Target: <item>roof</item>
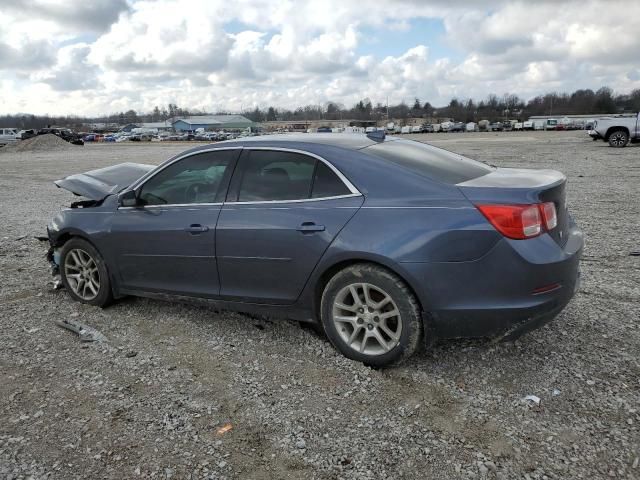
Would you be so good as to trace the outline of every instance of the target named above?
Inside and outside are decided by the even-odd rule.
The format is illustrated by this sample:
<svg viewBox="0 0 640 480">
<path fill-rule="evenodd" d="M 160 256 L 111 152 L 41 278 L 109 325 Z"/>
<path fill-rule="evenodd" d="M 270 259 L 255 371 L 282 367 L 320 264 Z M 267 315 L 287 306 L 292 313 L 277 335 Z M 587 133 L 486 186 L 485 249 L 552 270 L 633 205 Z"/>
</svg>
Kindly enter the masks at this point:
<svg viewBox="0 0 640 480">
<path fill-rule="evenodd" d="M 240 139 L 220 143 L 265 143 L 272 144 L 276 143 L 283 144 L 291 144 L 293 149 L 296 144 L 317 144 L 337 147 L 350 150 L 359 150 L 373 144 L 378 143 L 364 134 L 334 133 L 289 133 L 264 136 L 247 137 Z"/>
<path fill-rule="evenodd" d="M 322 146 L 335 147 L 347 150 L 359 150 L 379 142 L 371 139 L 364 134 L 326 133 L 292 133 L 288 134 L 282 134 L 247 137 L 220 142 L 213 144 L 195 147 L 179 154 L 181 155 L 187 154 L 218 147 L 241 147 L 245 146 L 264 147 L 275 147 L 297 149 L 313 151 L 316 146 Z M 391 137 L 387 137 L 384 141 L 394 141 L 398 139 Z"/>
<path fill-rule="evenodd" d="M 171 123 L 167 121 L 168 122 L 149 122 L 141 123 L 140 126 L 144 128 L 167 128 L 171 127 Z"/>
<path fill-rule="evenodd" d="M 196 124 L 217 125 L 228 123 L 245 123 L 248 125 L 254 124 L 252 121 L 241 115 L 201 115 L 197 116 L 193 116 L 176 119 L 173 123 L 181 121 L 192 125 Z"/>
</svg>

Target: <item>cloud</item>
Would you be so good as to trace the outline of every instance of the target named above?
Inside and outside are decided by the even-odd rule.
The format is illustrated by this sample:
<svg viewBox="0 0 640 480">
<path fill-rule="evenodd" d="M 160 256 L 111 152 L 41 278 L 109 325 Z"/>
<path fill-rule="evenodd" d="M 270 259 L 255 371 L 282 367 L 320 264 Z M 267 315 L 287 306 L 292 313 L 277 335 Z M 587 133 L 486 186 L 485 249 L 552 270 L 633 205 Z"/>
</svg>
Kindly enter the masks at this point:
<svg viewBox="0 0 640 480">
<path fill-rule="evenodd" d="M 58 63 L 49 73 L 42 75 L 34 75 L 33 79 L 50 85 L 54 90 L 61 91 L 94 90 L 101 87 L 98 77 L 99 68 L 89 62 L 90 46 L 85 44 L 77 44 L 61 48 L 58 53 Z"/>
<path fill-rule="evenodd" d="M 33 18 L 42 19 L 62 27 L 72 28 L 84 32 L 105 32 L 116 21 L 121 13 L 130 11 L 130 7 L 125 0 L 92 0 L 88 2 L 60 2 L 44 0 L 23 0 L 19 2 L 7 2 L 3 7 L 4 11 L 20 16 L 27 16 Z"/>
<path fill-rule="evenodd" d="M 10 3 L 0 11 L 0 83 L 11 86 L 11 96 L 0 91 L 0 110 L 92 114 L 132 109 L 144 111 L 169 102 L 210 111 L 273 106 L 292 108 L 307 104 L 323 104 L 330 100 L 350 106 L 365 96 L 375 102 L 412 102 L 414 97 L 440 106 L 452 97 L 477 98 L 509 92 L 528 98 L 550 90 L 569 91 L 579 88 L 597 88 L 605 84 L 623 92 L 638 87 L 640 56 L 636 37 L 640 27 L 640 3 L 609 0 L 605 9 L 596 0 L 538 1 L 494 1 L 489 8 L 474 0 L 443 1 L 393 0 L 363 4 L 341 0 L 304 1 L 284 0 L 136 0 L 100 0 L 71 5 L 61 0 L 27 0 Z M 420 18 L 442 26 L 436 38 L 415 26 Z M 376 53 L 364 48 L 371 43 L 375 35 Z"/>
<path fill-rule="evenodd" d="M 48 67 L 54 64 L 56 55 L 54 51 L 46 41 L 37 41 L 21 44 L 23 45 L 13 46 L 5 42 L 0 37 L 0 70 L 11 71 L 35 70 Z"/>
</svg>

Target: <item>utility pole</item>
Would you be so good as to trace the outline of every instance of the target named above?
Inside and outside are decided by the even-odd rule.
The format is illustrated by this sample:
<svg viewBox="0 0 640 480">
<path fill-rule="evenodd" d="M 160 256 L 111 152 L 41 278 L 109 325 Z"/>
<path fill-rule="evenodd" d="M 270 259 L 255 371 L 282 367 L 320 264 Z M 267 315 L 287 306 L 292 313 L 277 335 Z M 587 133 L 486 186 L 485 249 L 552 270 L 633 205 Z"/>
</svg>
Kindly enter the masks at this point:
<svg viewBox="0 0 640 480">
<path fill-rule="evenodd" d="M 387 124 L 389 121 L 389 105 L 388 96 L 387 94 L 386 101 L 386 110 L 387 120 Z"/>
</svg>

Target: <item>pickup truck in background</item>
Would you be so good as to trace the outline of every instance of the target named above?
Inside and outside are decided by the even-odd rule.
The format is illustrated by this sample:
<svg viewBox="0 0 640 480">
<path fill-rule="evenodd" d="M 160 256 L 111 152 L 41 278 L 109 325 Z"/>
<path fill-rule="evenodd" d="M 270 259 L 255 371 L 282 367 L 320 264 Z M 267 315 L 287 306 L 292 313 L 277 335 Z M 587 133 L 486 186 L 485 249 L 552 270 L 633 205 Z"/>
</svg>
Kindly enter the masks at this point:
<svg viewBox="0 0 640 480">
<path fill-rule="evenodd" d="M 600 138 L 609 143 L 610 147 L 620 148 L 625 147 L 630 141 L 635 143 L 640 140 L 640 112 L 636 115 L 631 117 L 611 117 L 598 119 L 594 123 L 593 129 L 590 134 L 594 139 Z"/>
<path fill-rule="evenodd" d="M 0 146 L 2 146 L 11 143 L 15 143 L 19 138 L 18 134 L 18 130 L 14 128 L 0 128 Z"/>
</svg>

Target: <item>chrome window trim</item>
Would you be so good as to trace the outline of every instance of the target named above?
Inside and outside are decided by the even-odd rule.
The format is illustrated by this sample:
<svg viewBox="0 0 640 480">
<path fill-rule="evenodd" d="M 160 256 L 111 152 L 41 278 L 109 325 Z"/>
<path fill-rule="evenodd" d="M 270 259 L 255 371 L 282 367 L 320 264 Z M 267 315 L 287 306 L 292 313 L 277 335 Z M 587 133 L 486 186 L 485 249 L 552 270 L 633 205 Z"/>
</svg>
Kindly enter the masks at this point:
<svg viewBox="0 0 640 480">
<path fill-rule="evenodd" d="M 241 201 L 231 202 L 225 202 L 225 205 L 243 205 L 297 203 L 310 202 L 357 197 L 361 197 L 362 193 L 332 164 L 322 157 L 314 153 L 303 150 L 283 147 L 261 147 L 245 146 L 243 150 L 272 151 L 278 151 L 295 153 L 311 157 L 325 164 L 343 183 L 351 193 L 327 197 L 310 198 L 287 200 Z"/>
<path fill-rule="evenodd" d="M 160 168 L 153 170 L 144 175 L 130 186 L 127 189 L 127 191 L 137 189 L 153 177 L 161 172 L 165 169 L 177 162 L 181 160 L 194 155 L 216 151 L 233 150 L 241 150 L 244 148 L 241 146 L 235 146 L 233 147 L 214 147 L 197 151 L 195 152 L 186 153 L 175 158 L 170 162 Z"/>
<path fill-rule="evenodd" d="M 172 204 L 152 205 L 137 207 L 122 207 L 118 206 L 118 210 L 123 209 L 141 209 L 192 206 L 198 207 L 205 206 L 237 205 L 278 204 L 312 202 L 346 198 L 359 197 L 363 196 L 361 192 L 332 164 L 322 157 L 314 153 L 302 150 L 283 147 L 259 147 L 235 146 L 233 147 L 215 147 L 186 154 L 180 156 L 165 165 L 160 169 L 149 172 L 132 184 L 127 190 L 135 190 L 162 171 L 177 162 L 193 155 L 215 151 L 234 150 L 281 151 L 302 154 L 313 158 L 323 163 L 334 173 L 335 173 L 351 193 L 327 197 L 311 198 L 288 200 L 249 201 L 239 202 L 200 203 L 184 204 Z"/>
<path fill-rule="evenodd" d="M 347 194 L 328 197 L 308 198 L 304 199 L 284 200 L 255 201 L 227 202 L 224 203 L 224 205 L 246 205 L 267 204 L 265 205 L 274 204 L 300 203 L 322 201 L 347 198 L 353 198 L 363 196 L 359 193 L 350 193 L 352 194 Z"/>
<path fill-rule="evenodd" d="M 117 208 L 118 210 L 123 209 L 132 210 L 157 209 L 171 207 L 198 207 L 217 206 L 221 206 L 224 204 L 221 202 L 217 202 L 213 203 L 200 203 L 178 204 L 170 204 L 148 205 L 144 205 L 133 207 L 128 207 L 118 206 Z"/>
</svg>

